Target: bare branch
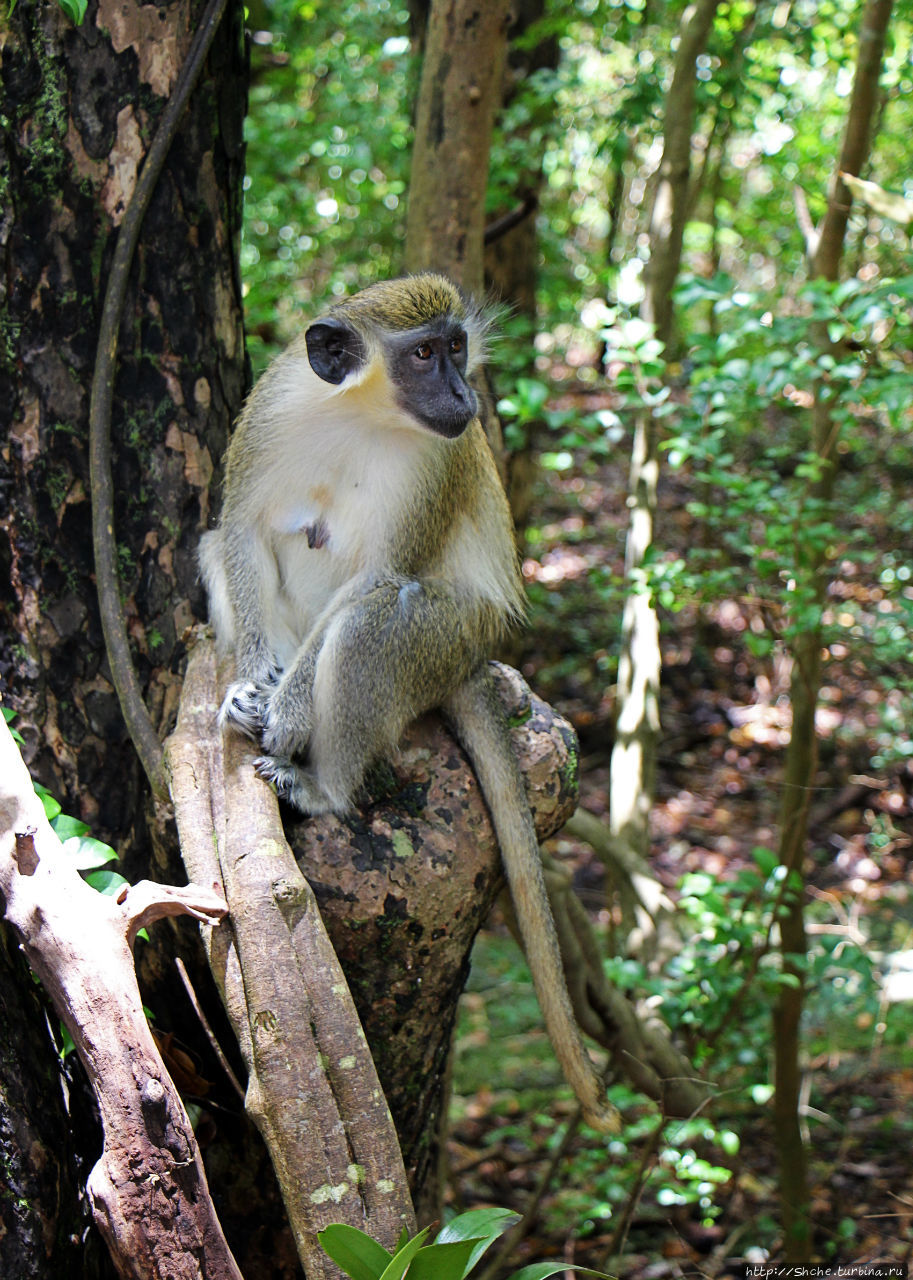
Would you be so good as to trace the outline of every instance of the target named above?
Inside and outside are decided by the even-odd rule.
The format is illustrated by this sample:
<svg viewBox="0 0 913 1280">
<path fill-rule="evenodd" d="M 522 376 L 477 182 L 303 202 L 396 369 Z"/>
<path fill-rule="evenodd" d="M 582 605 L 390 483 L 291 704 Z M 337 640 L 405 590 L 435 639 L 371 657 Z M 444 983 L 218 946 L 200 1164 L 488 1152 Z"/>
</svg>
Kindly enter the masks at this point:
<svg viewBox="0 0 913 1280">
<path fill-rule="evenodd" d="M 177 728 L 166 744 L 166 762 L 185 862 L 194 877 L 219 876 L 231 912 L 230 929 L 214 933 L 205 923 L 202 930 L 213 970 L 250 1071 L 246 1106 L 268 1145 L 308 1280 L 339 1275 L 317 1244 L 316 1234 L 331 1222 L 348 1221 L 392 1249 L 403 1227 L 415 1227 L 398 1140 L 355 1007 L 310 889 L 285 840 L 276 797 L 252 769 L 253 748 L 232 733 L 222 738 L 215 719 L 220 681 L 212 643 L 204 640 L 191 655 Z"/>
<path fill-rule="evenodd" d="M 213 1209 L 191 1123 L 154 1044 L 143 1010 L 128 940 L 140 920 L 192 909 L 214 920 L 224 908 L 210 891 L 137 886 L 120 903 L 98 893 L 82 880 L 49 823 L 8 727 L 0 720 L 0 884 L 7 921 L 16 929 L 30 964 L 70 1032 L 98 1101 L 104 1133 L 104 1151 L 88 1177 L 91 1208 L 120 1274 L 130 1280 L 242 1280 Z"/>
<path fill-rule="evenodd" d="M 820 234 L 813 221 L 804 189 L 797 184 L 793 189 L 797 222 L 803 237 L 806 257 L 809 263 L 813 263 L 817 254 Z"/>
</svg>

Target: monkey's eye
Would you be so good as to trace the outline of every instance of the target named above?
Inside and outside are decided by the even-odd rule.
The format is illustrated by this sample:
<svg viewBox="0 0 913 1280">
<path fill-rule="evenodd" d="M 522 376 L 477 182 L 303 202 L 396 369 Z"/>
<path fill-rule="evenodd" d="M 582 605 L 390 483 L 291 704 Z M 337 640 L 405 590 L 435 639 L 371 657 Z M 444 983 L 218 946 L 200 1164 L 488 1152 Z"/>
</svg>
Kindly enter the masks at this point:
<svg viewBox="0 0 913 1280">
<path fill-rule="evenodd" d="M 431 358 L 434 353 L 430 344 L 426 342 L 422 342 L 415 350 L 415 355 L 421 360 L 427 360 Z"/>
<path fill-rule="evenodd" d="M 465 344 L 462 336 L 453 338 L 450 342 L 449 347 L 450 353 L 456 355 L 462 353 Z"/>
</svg>

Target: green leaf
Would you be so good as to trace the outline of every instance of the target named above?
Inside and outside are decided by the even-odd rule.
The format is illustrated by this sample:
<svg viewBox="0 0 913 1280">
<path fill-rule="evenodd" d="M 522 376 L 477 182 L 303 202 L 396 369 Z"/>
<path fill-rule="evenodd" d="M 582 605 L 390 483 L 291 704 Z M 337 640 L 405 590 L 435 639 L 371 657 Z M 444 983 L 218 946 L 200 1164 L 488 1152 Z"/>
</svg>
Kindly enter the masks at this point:
<svg viewBox="0 0 913 1280">
<path fill-rule="evenodd" d="M 484 1248 L 489 1242 L 471 1239 L 444 1243 L 435 1243 L 419 1250 L 408 1268 L 408 1280 L 462 1280 L 471 1269 L 473 1256 L 477 1244 L 482 1244 Z"/>
<path fill-rule="evenodd" d="M 59 1056 L 62 1061 L 67 1058 L 69 1054 L 75 1050 L 75 1044 L 69 1031 L 62 1021 L 59 1025 L 61 1037 L 61 1047 Z"/>
<path fill-rule="evenodd" d="M 117 854 L 110 846 L 94 838 L 76 834 L 63 841 L 63 852 L 73 860 L 77 869 L 81 871 L 91 871 L 117 860 Z"/>
<path fill-rule="evenodd" d="M 424 1255 L 435 1249 L 448 1249 L 453 1246 L 468 1247 L 463 1257 L 462 1270 L 453 1272 L 454 1280 L 459 1280 L 471 1272 L 479 1260 L 498 1237 L 519 1220 L 519 1215 L 503 1208 L 492 1207 L 468 1211 L 455 1217 L 440 1230 L 433 1245 L 418 1254 L 408 1274 L 408 1280 L 420 1280 L 423 1276 L 430 1280 L 436 1280 L 439 1274 L 443 1278 L 446 1273 L 431 1269 L 426 1272 L 416 1270 Z M 455 1250 L 450 1256 L 456 1259 L 459 1255 Z M 443 1262 L 444 1254 L 434 1255 Z"/>
<path fill-rule="evenodd" d="M 761 847 L 756 847 L 753 851 L 752 855 L 755 862 L 766 878 L 772 875 L 775 869 L 779 864 L 778 856 L 772 851 Z"/>
<path fill-rule="evenodd" d="M 87 9 L 88 0 L 59 0 L 60 7 L 66 15 L 75 25 L 79 25 L 84 19 Z"/>
<path fill-rule="evenodd" d="M 477 1239 L 488 1236 L 494 1239 L 519 1220 L 519 1214 L 506 1209 L 493 1207 L 471 1210 L 460 1214 L 444 1225 L 436 1237 L 435 1244 L 441 1244 L 459 1240 Z"/>
<path fill-rule="evenodd" d="M 51 821 L 51 826 L 61 841 L 65 842 L 74 837 L 84 836 L 89 830 L 88 825 L 72 816 L 61 813 Z"/>
<path fill-rule="evenodd" d="M 46 817 L 51 821 L 61 814 L 62 810 L 60 803 L 52 796 L 43 785 L 35 782 L 34 787 L 36 793 L 42 801 Z"/>
<path fill-rule="evenodd" d="M 576 1267 L 566 1262 L 560 1262 L 546 1262 L 532 1264 L 511 1275 L 508 1280 L 544 1280 L 567 1270 L 571 1270 L 578 1274 L 598 1277 L 602 1280 L 615 1280 L 607 1274 L 586 1268 Z"/>
<path fill-rule="evenodd" d="M 422 1247 L 430 1229 L 426 1227 L 397 1252 L 381 1275 L 380 1280 L 401 1280 L 413 1259 Z"/>
<path fill-rule="evenodd" d="M 346 1224 L 333 1224 L 318 1233 L 318 1240 L 325 1253 L 353 1280 L 377 1280 L 392 1261 L 390 1253 L 366 1233 Z"/>
<path fill-rule="evenodd" d="M 102 869 L 90 871 L 85 877 L 86 882 L 97 891 L 107 896 L 117 896 L 123 887 L 129 887 L 129 882 L 117 872 Z"/>
</svg>

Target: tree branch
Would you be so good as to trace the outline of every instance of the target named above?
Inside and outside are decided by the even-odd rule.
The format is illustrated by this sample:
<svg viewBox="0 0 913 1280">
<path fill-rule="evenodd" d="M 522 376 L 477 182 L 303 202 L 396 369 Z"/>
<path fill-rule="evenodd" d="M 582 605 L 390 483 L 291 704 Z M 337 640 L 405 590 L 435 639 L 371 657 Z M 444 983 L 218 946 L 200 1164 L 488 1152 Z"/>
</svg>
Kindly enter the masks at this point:
<svg viewBox="0 0 913 1280">
<path fill-rule="evenodd" d="M 276 796 L 253 772 L 254 747 L 235 734 L 221 735 L 215 720 L 222 686 L 211 641 L 202 641 L 190 656 L 177 728 L 166 744 L 166 763 L 185 863 L 193 876 L 222 883 L 231 913 L 230 929 L 215 932 L 203 925 L 204 944 L 249 1070 L 246 1106 L 269 1148 L 308 1280 L 340 1275 L 317 1244 L 316 1234 L 330 1223 L 344 1221 L 363 1230 L 392 1250 L 404 1226 L 414 1229 L 414 1219 L 396 1133 L 348 987 L 320 917 L 313 894 L 285 840 Z"/>
<path fill-rule="evenodd" d="M 19 935 L 26 956 L 70 1032 L 97 1098 L 104 1132 L 104 1151 L 89 1175 L 87 1187 L 94 1216 L 121 1276 L 132 1280 L 242 1280 L 213 1209 L 197 1145 L 187 1114 L 154 1044 L 143 1010 L 134 970 L 131 945 L 138 927 L 162 916 L 189 913 L 213 926 L 225 913 L 225 902 L 213 892 L 195 885 L 176 890 L 143 882 L 114 900 L 95 891 L 82 880 L 48 822 L 8 727 L 0 718 L 0 885 L 6 918 Z"/>
</svg>

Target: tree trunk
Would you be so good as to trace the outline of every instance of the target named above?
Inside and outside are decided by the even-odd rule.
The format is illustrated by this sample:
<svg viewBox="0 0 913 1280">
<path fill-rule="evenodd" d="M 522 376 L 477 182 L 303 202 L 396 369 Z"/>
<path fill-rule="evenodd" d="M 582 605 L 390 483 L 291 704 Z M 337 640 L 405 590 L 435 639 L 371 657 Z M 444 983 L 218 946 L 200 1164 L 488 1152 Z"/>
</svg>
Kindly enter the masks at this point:
<svg viewBox="0 0 913 1280">
<path fill-rule="evenodd" d="M 0 124 L 0 172 L 2 179 L 0 310 L 3 315 L 0 476 L 0 681 L 5 704 L 14 708 L 31 772 L 74 814 L 127 855 L 124 871 L 132 880 L 147 874 L 152 856 L 143 809 L 149 791 L 126 734 L 103 648 L 95 590 L 89 493 L 88 411 L 101 305 L 115 242 L 136 178 L 203 12 L 202 0 L 152 6 L 132 0 L 91 0 L 83 23 L 75 27 L 55 0 L 4 6 L 0 18 L 0 71 L 4 109 Z M 112 437 L 120 586 L 140 677 L 158 730 L 168 727 L 177 709 L 186 626 L 205 612 L 196 566 L 196 544 L 210 514 L 213 471 L 242 398 L 246 376 L 237 267 L 246 71 L 239 4 L 229 4 L 201 79 L 184 114 L 148 211 L 128 285 L 115 380 Z M 183 992 L 172 1010 L 160 982 L 172 962 L 156 934 L 151 945 L 139 944 L 145 999 L 156 1011 L 161 1034 L 190 1017 Z M 58 1105 L 58 1085 L 24 1057 L 4 1066 L 25 1092 L 47 1083 L 46 1111 L 51 1125 Z M 97 1137 L 83 1116 L 85 1087 L 82 1082 L 69 1092 L 84 1161 L 95 1161 Z M 32 1212 L 47 1224 L 47 1248 L 52 1248 L 55 1214 L 63 1224 L 68 1197 L 61 1191 L 60 1205 L 32 1202 Z M 43 1154 L 37 1143 L 22 1158 L 37 1179 Z M 176 871 L 174 840 L 160 854 L 158 869 L 167 880 L 166 855 Z M 86 1227 L 80 1214 L 63 1228 L 80 1240 Z M 239 1201 L 231 1225 L 241 1227 L 251 1194 Z M 184 944 L 199 946 L 188 926 Z M 53 1142 L 64 1160 L 66 1144 Z"/>
<path fill-rule="evenodd" d="M 162 9 L 125 0 L 92 2 L 82 26 L 74 27 L 54 1 L 19 5 L 4 19 L 3 76 L 6 115 L 0 133 L 0 167 L 8 172 L 2 238 L 5 338 L 0 354 L 5 385 L 0 414 L 7 441 L 0 465 L 10 503 L 3 520 L 8 589 L 3 601 L 0 664 L 8 703 L 17 709 L 31 772 L 101 837 L 135 850 L 142 838 L 134 822 L 147 788 L 129 745 L 101 643 L 93 572 L 87 455 L 87 416 L 101 299 L 116 235 L 145 153 L 187 51 L 203 4 L 189 0 Z M 209 73 L 191 98 L 148 211 L 128 289 L 114 390 L 113 457 L 120 586 L 136 663 L 157 730 L 172 721 L 179 692 L 184 629 L 204 611 L 196 565 L 196 542 L 209 517 L 210 482 L 244 389 L 245 372 L 236 248 L 240 228 L 241 142 L 245 70 L 240 37 L 240 6 L 232 5 L 211 52 Z"/>
<path fill-rule="evenodd" d="M 610 762 L 610 833 L 642 857 L 649 853 L 649 817 L 654 795 L 656 747 L 660 729 L 659 696 L 661 662 L 658 620 L 651 593 L 638 587 L 636 577 L 653 542 L 659 464 L 656 423 L 647 403 L 636 414 L 629 484 L 629 526 L 626 545 L 625 570 L 628 587 L 624 608 L 617 686 L 616 735 Z M 645 272 L 645 292 L 641 316 L 655 325 L 657 337 L 668 347 L 672 332 L 672 295 L 680 264 L 684 228 L 689 206 L 692 137 L 695 111 L 695 62 L 706 43 L 719 0 L 701 0 L 685 10 L 671 86 L 665 103 L 664 146 L 651 218 L 649 259 Z"/>
<path fill-rule="evenodd" d="M 825 551 L 815 552 L 806 572 L 819 622 L 794 637 L 790 646 L 794 664 L 791 683 L 792 727 L 786 757 L 780 820 L 779 861 L 795 879 L 795 890 L 787 894 L 785 914 L 781 921 L 782 968 L 790 983 L 782 986 L 774 1013 L 775 1075 L 775 1125 L 780 1169 L 781 1210 L 786 1262 L 806 1265 L 812 1256 L 806 1159 L 799 1114 L 801 1084 L 800 1025 L 804 999 L 804 959 L 807 952 L 802 881 L 807 840 L 809 807 L 816 781 L 818 758 L 816 715 L 821 687 L 823 635 L 820 622 L 830 578 Z M 868 0 L 862 16 L 856 71 L 841 153 L 822 226 L 811 255 L 811 275 L 829 281 L 838 280 L 852 195 L 839 174 L 860 175 L 868 156 L 879 97 L 879 80 L 893 0 Z M 833 499 L 839 426 L 833 414 L 828 389 L 820 384 L 812 411 L 812 448 L 822 466 L 821 477 L 808 494 L 816 504 L 815 521 L 828 520 Z M 814 325 L 815 342 L 822 354 L 834 351 L 824 323 Z"/>
<path fill-rule="evenodd" d="M 408 270 L 440 270 L 475 295 L 481 295 L 483 284 L 483 239 L 490 144 L 494 115 L 500 103 L 510 5 L 507 0 L 432 0 L 425 33 L 422 73 L 418 102 L 407 220 L 405 263 Z"/>
<path fill-rule="evenodd" d="M 527 119 L 515 141 L 523 138 L 525 162 L 510 196 L 510 206 L 487 224 L 484 260 L 486 286 L 497 300 L 510 306 L 512 314 L 521 316 L 530 323 L 526 374 L 535 377 L 535 351 L 533 343 L 537 316 L 538 248 L 537 211 L 544 180 L 542 147 L 529 142 L 529 134 L 552 117 L 552 100 L 538 104 L 538 112 Z M 531 45 L 523 38 L 545 16 L 545 0 L 523 0 L 513 5 L 503 106 L 507 108 L 531 75 L 544 68 L 557 69 L 560 55 L 558 40 L 553 31 Z M 523 444 L 513 447 L 506 459 L 506 488 L 518 537 L 522 540 L 531 508 L 537 471 L 536 452 L 542 423 L 530 423 Z M 507 220 L 506 230 L 498 229 Z"/>
<path fill-rule="evenodd" d="M 646 292 L 642 312 L 643 318 L 655 324 L 657 337 L 668 350 L 673 336 L 673 292 L 680 266 L 684 231 L 690 206 L 692 136 L 695 118 L 695 71 L 697 58 L 705 50 L 719 0 L 699 0 L 686 8 L 682 21 L 672 80 L 664 106 L 664 143 L 651 212 L 650 229 L 650 256 L 644 271 Z"/>
</svg>

